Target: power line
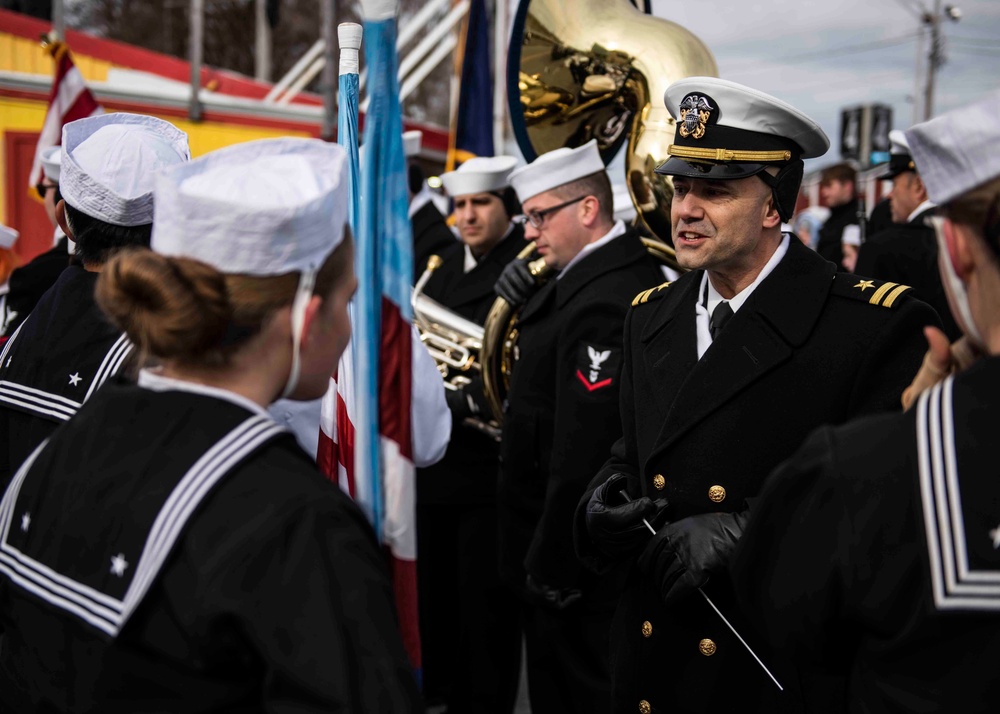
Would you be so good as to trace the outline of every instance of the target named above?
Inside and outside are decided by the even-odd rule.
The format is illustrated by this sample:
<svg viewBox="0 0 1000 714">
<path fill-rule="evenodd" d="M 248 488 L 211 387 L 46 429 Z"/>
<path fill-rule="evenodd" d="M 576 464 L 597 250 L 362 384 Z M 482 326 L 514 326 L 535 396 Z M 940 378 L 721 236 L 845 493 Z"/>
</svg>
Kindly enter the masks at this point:
<svg viewBox="0 0 1000 714">
<path fill-rule="evenodd" d="M 917 37 L 918 32 L 911 32 L 900 36 L 874 42 L 838 47 L 815 51 L 768 58 L 764 60 L 754 63 L 748 68 L 742 71 L 754 71 L 753 64 L 764 65 L 768 64 L 811 59 L 825 59 L 872 51 L 905 44 Z M 743 72 L 737 71 L 731 74 L 738 74 Z"/>
<path fill-rule="evenodd" d="M 919 18 L 923 16 L 924 10 L 916 0 L 896 0 L 896 3 L 915 17 Z"/>
</svg>

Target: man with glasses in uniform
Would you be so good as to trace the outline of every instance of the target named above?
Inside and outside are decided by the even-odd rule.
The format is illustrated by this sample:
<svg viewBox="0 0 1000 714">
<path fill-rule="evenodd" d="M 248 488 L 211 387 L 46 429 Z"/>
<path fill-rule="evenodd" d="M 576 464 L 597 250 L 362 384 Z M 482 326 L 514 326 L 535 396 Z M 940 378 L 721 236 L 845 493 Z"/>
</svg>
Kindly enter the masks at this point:
<svg viewBox="0 0 1000 714">
<path fill-rule="evenodd" d="M 661 283 L 664 275 L 646 251 L 637 233 L 613 218 L 613 192 L 595 141 L 575 149 L 560 148 L 513 172 L 509 179 L 522 203 L 525 238 L 534 242 L 547 267 L 556 273 L 537 291 L 525 261 L 512 260 L 497 283 L 498 293 L 514 305 L 526 301 L 517 321 L 518 336 L 502 435 L 499 501 L 501 577 L 526 601 L 524 616 L 529 693 L 533 712 L 607 712 L 610 702 L 608 630 L 619 591 L 614 580 L 587 574 L 574 555 L 572 539 L 573 511 L 588 481 L 621 431 L 618 407 L 622 330 L 625 315 L 633 294 Z"/>
</svg>

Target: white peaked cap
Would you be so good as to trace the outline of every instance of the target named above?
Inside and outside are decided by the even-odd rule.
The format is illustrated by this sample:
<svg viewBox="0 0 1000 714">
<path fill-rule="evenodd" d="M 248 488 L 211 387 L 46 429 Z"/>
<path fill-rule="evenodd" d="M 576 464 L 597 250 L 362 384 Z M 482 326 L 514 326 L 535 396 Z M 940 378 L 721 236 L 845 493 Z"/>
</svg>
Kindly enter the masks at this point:
<svg viewBox="0 0 1000 714">
<path fill-rule="evenodd" d="M 705 136 L 683 141 L 675 136 L 675 144 L 703 145 L 707 148 L 737 150 L 767 150 L 775 147 L 766 146 L 768 137 L 776 137 L 794 142 L 801 150 L 801 158 L 814 158 L 825 154 L 829 147 L 829 139 L 818 124 L 802 112 L 782 100 L 750 87 L 730 81 L 713 77 L 689 77 L 674 82 L 664 92 L 664 103 L 673 118 L 678 121 L 678 132 L 685 123 L 680 117 L 682 105 L 690 95 L 706 101 L 704 106 L 709 118 L 703 127 Z M 697 115 L 693 114 L 688 118 L 693 120 Z M 714 130 L 717 125 L 722 132 Z"/>
<path fill-rule="evenodd" d="M 929 121 L 913 126 L 905 132 L 915 162 L 930 199 L 939 205 L 947 202 L 966 192 L 1000 176 L 1000 151 L 996 150 L 1000 142 L 1000 91 L 994 91 L 978 102 L 964 105 Z"/>
<path fill-rule="evenodd" d="M 890 154 L 910 154 L 909 145 L 904 132 L 901 130 L 891 130 L 888 135 L 890 143 Z"/>
<path fill-rule="evenodd" d="M 40 156 L 44 174 L 49 180 L 59 183 L 60 178 L 61 156 L 61 146 L 53 146 L 45 149 Z"/>
<path fill-rule="evenodd" d="M 496 157 L 474 157 L 461 164 L 457 170 L 442 174 L 440 178 L 448 194 L 453 197 L 472 194 L 501 191 L 510 185 L 509 176 L 517 163 L 517 158 L 510 156 L 498 156 Z"/>
<path fill-rule="evenodd" d="M 411 130 L 403 133 L 402 137 L 404 156 L 408 158 L 419 155 L 421 149 L 423 134 L 421 130 Z"/>
<path fill-rule="evenodd" d="M 161 173 L 156 179 L 156 213 L 151 242 L 152 249 L 163 254 L 198 259 L 222 272 L 264 276 L 315 270 L 343 240 L 348 204 L 347 157 L 343 147 L 316 139 L 281 138 L 253 141 L 226 147 Z"/>
<path fill-rule="evenodd" d="M 596 140 L 592 139 L 578 148 L 560 148 L 543 154 L 530 164 L 515 170 L 509 176 L 510 185 L 515 189 L 519 200 L 523 203 L 539 194 L 596 173 L 605 172 L 605 167 L 600 155 Z"/>
<path fill-rule="evenodd" d="M 19 231 L 1 224 L 0 225 L 0 248 L 7 249 L 11 249 L 19 236 Z"/>
<path fill-rule="evenodd" d="M 70 122 L 63 127 L 60 190 L 62 196 L 69 205 L 87 215 L 114 225 L 129 226 L 149 224 L 153 219 L 153 185 L 157 173 L 164 168 L 187 161 L 190 157 L 187 135 L 168 122 L 150 116 L 121 113 L 113 113 Z"/>
</svg>

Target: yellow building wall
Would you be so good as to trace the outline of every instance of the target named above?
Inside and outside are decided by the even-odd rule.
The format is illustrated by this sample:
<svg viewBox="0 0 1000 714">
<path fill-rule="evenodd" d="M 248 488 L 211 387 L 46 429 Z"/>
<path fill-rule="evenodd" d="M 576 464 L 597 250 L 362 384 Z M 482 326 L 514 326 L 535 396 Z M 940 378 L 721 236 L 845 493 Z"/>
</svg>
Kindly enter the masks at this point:
<svg viewBox="0 0 1000 714">
<path fill-rule="evenodd" d="M 9 71 L 52 76 L 54 68 L 54 61 L 38 40 L 32 40 L 19 37 L 6 33 L 0 33 L 0 71 Z M 73 53 L 73 61 L 86 81 L 107 81 L 108 70 L 112 67 L 112 63 Z"/>
<path fill-rule="evenodd" d="M 259 139 L 291 136 L 310 137 L 307 131 L 297 131 L 212 122 L 195 123 L 170 116 L 160 116 L 188 134 L 192 156 L 197 157 L 213 150 L 234 144 Z M 48 101 L 37 101 L 0 96 L 0 139 L 5 132 L 39 132 L 43 126 Z M 6 196 L 7 158 L 4 154 L 0 159 L 0 197 Z M 8 207 L 4 201 L 0 199 L 0 223 L 6 223 Z"/>
</svg>

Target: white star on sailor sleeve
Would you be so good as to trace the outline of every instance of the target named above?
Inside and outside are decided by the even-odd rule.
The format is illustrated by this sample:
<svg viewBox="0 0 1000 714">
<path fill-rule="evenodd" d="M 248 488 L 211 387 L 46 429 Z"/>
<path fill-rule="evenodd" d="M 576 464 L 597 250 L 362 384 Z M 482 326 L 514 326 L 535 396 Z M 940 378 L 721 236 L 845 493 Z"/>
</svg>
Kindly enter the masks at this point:
<svg viewBox="0 0 1000 714">
<path fill-rule="evenodd" d="M 81 380 L 81 376 L 80 378 L 79 371 L 69 376 L 69 385 L 76 386 Z"/>
<path fill-rule="evenodd" d="M 124 554 L 121 553 L 111 558 L 111 568 L 110 572 L 120 577 L 124 576 L 125 571 L 129 564 L 125 559 Z"/>
<path fill-rule="evenodd" d="M 21 531 L 27 532 L 29 529 L 31 521 L 30 513 L 26 512 L 22 515 L 21 524 Z"/>
</svg>

